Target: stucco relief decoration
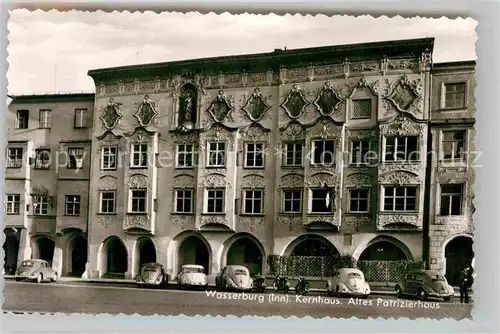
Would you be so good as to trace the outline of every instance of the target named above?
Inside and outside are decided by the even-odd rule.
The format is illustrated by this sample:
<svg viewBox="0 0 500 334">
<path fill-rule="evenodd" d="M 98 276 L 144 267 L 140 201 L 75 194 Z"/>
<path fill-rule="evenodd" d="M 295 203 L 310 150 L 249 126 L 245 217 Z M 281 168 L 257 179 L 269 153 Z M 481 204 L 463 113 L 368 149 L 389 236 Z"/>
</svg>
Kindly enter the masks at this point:
<svg viewBox="0 0 500 334">
<path fill-rule="evenodd" d="M 338 186 L 337 181 L 337 176 L 332 174 L 326 173 L 318 173 L 313 175 L 306 181 L 306 185 L 313 187 L 334 187 Z"/>
<path fill-rule="evenodd" d="M 115 128 L 123 117 L 123 114 L 121 108 L 123 104 L 115 101 L 114 102 L 114 98 L 110 98 L 108 103 L 101 114 L 100 118 L 103 124 L 106 129 L 111 130 Z"/>
<path fill-rule="evenodd" d="M 358 231 L 365 226 L 368 226 L 370 223 L 370 218 L 361 216 L 362 217 L 355 215 L 357 216 L 346 216 L 342 219 L 345 225 L 355 229 L 357 231 Z"/>
<path fill-rule="evenodd" d="M 381 87 L 380 86 L 379 80 L 374 80 L 376 81 L 369 82 L 365 76 L 362 76 L 357 83 L 353 85 L 349 85 L 350 89 L 350 91 L 348 94 L 349 98 L 352 98 L 357 89 L 361 89 L 366 88 L 370 90 L 372 94 L 376 96 L 380 96 L 383 92 L 380 91 Z"/>
<path fill-rule="evenodd" d="M 335 125 L 330 119 L 321 119 L 319 122 L 310 129 L 309 133 L 311 137 L 316 137 L 324 139 L 331 138 L 339 137 L 340 127 Z"/>
<path fill-rule="evenodd" d="M 116 217 L 114 216 L 103 215 L 99 215 L 96 219 L 97 223 L 101 225 L 105 228 L 107 228 L 109 225 L 114 223 Z"/>
<path fill-rule="evenodd" d="M 305 133 L 304 129 L 302 125 L 296 122 L 289 124 L 286 128 L 282 133 L 282 138 L 285 139 L 296 140 L 303 139 L 305 135 Z"/>
<path fill-rule="evenodd" d="M 147 215 L 127 215 L 124 222 L 125 228 L 136 228 L 149 229 L 149 223 L 150 217 Z"/>
<path fill-rule="evenodd" d="M 266 112 L 272 107 L 266 103 L 266 99 L 264 97 L 260 92 L 259 88 L 255 88 L 253 93 L 242 108 L 242 109 L 250 119 L 251 121 L 255 122 L 259 122 L 264 117 Z"/>
<path fill-rule="evenodd" d="M 242 133 L 245 138 L 251 141 L 261 141 L 267 138 L 266 134 L 262 128 L 258 125 L 253 125 L 252 123 L 252 125 L 246 128 Z"/>
<path fill-rule="evenodd" d="M 186 174 L 182 174 L 174 177 L 174 187 L 179 188 L 188 188 L 195 187 L 196 185 L 196 181 L 194 177 L 194 176 Z"/>
<path fill-rule="evenodd" d="M 299 118 L 303 113 L 307 105 L 309 104 L 305 97 L 303 92 L 296 83 L 294 84 L 291 90 L 287 95 L 284 102 L 280 105 L 285 111 L 290 118 L 295 119 Z"/>
<path fill-rule="evenodd" d="M 281 177 L 280 186 L 282 188 L 289 188 L 304 187 L 304 178 L 302 175 L 296 174 L 288 174 Z"/>
<path fill-rule="evenodd" d="M 248 188 L 265 188 L 266 186 L 266 180 L 264 176 L 254 174 L 250 174 L 243 177 L 243 187 Z"/>
<path fill-rule="evenodd" d="M 424 128 L 421 124 L 414 122 L 407 117 L 406 117 L 400 113 L 391 123 L 387 124 L 381 125 L 381 132 L 385 135 L 394 135 L 398 136 L 411 135 L 422 135 Z"/>
<path fill-rule="evenodd" d="M 142 174 L 135 174 L 131 176 L 128 183 L 130 188 L 148 188 L 148 181 L 146 176 Z"/>
<path fill-rule="evenodd" d="M 194 129 L 197 120 L 198 92 L 195 86 L 190 83 L 188 83 L 181 87 L 180 94 L 180 98 L 178 103 L 177 122 L 178 129 L 182 132 L 188 132 Z"/>
<path fill-rule="evenodd" d="M 100 178 L 98 182 L 98 189 L 103 190 L 113 190 L 117 189 L 117 180 L 115 177 L 111 176 L 104 176 Z"/>
<path fill-rule="evenodd" d="M 211 188 L 222 188 L 227 187 L 225 188 L 230 188 L 230 184 L 226 182 L 225 177 L 224 175 L 215 174 L 211 174 L 206 176 L 202 183 L 204 187 Z"/>
<path fill-rule="evenodd" d="M 260 217 L 241 217 L 239 221 L 241 225 L 245 226 L 252 232 L 261 227 L 264 225 L 264 218 Z"/>
<path fill-rule="evenodd" d="M 150 99 L 149 95 L 145 95 L 143 101 L 138 104 L 134 104 L 137 110 L 134 115 L 143 127 L 148 127 L 154 121 L 158 121 L 159 107 L 158 101 L 154 101 Z"/>
<path fill-rule="evenodd" d="M 223 225 L 228 226 L 228 221 L 226 216 L 204 216 L 202 217 L 201 218 L 201 225 Z"/>
<path fill-rule="evenodd" d="M 173 224 L 181 226 L 182 228 L 187 225 L 194 225 L 195 223 L 195 218 L 194 216 L 178 215 L 172 215 L 170 218 Z"/>
<path fill-rule="evenodd" d="M 384 98 L 391 102 L 398 111 L 403 112 L 418 113 L 422 113 L 422 110 L 420 109 L 419 102 L 421 99 L 421 95 L 419 89 L 421 81 L 420 79 L 413 81 L 413 82 L 409 80 L 408 76 L 404 75 L 402 79 L 397 82 L 392 84 L 390 88 L 390 94 Z"/>
<path fill-rule="evenodd" d="M 283 216 L 283 215 L 278 217 L 279 223 L 283 225 L 288 225 L 290 231 L 291 231 L 295 228 L 303 226 L 303 221 L 302 217 L 298 216 Z"/>
<path fill-rule="evenodd" d="M 407 163 L 401 162 L 403 163 L 396 163 L 398 164 L 390 163 L 383 163 L 379 165 L 379 174 L 383 174 L 391 172 L 405 171 L 408 172 L 417 173 L 419 172 L 421 168 L 421 164 L 419 162 L 415 163 Z"/>
<path fill-rule="evenodd" d="M 326 223 L 332 225 L 337 225 L 336 222 L 336 216 L 332 214 L 333 215 L 308 215 L 305 220 L 303 224 L 307 226 L 308 225 L 312 225 L 307 227 L 309 228 L 318 228 L 317 224 L 324 225 L 319 229 L 324 229 L 326 226 L 329 230 L 332 227 L 325 224 Z M 313 227 L 313 225 L 317 225 L 315 226 Z"/>
<path fill-rule="evenodd" d="M 234 138 L 233 133 L 232 133 L 228 130 L 220 125 L 214 124 L 210 129 L 203 137 L 204 141 L 203 143 L 203 139 L 200 145 L 201 145 L 201 149 L 203 152 L 206 148 L 206 141 L 216 141 L 221 142 L 223 141 L 228 143 L 230 147 L 234 144 Z"/>
<path fill-rule="evenodd" d="M 223 90 L 219 90 L 218 94 L 215 99 L 211 103 L 209 109 L 207 110 L 210 114 L 215 122 L 221 123 L 231 116 L 231 114 L 234 110 L 234 109 L 225 94 Z"/>
<path fill-rule="evenodd" d="M 379 182 L 385 184 L 396 185 L 400 186 L 414 184 L 419 184 L 421 181 L 418 175 L 414 173 L 403 171 L 397 172 L 390 172 L 379 176 Z"/>
<path fill-rule="evenodd" d="M 401 214 L 381 214 L 378 218 L 378 225 L 385 228 L 387 226 L 385 225 L 398 224 L 407 224 L 412 225 L 418 227 L 420 227 L 418 214 L 405 215 Z"/>
<path fill-rule="evenodd" d="M 346 178 L 345 183 L 346 185 L 353 186 L 371 186 L 373 181 L 371 176 L 366 174 L 358 173 L 354 173 L 356 174 L 351 174 Z"/>
<path fill-rule="evenodd" d="M 320 91 L 316 98 L 314 104 L 316 108 L 317 108 L 321 115 L 326 116 L 330 116 L 338 109 L 342 102 L 342 100 L 334 89 L 333 85 L 330 81 L 326 81 L 324 87 Z"/>
</svg>

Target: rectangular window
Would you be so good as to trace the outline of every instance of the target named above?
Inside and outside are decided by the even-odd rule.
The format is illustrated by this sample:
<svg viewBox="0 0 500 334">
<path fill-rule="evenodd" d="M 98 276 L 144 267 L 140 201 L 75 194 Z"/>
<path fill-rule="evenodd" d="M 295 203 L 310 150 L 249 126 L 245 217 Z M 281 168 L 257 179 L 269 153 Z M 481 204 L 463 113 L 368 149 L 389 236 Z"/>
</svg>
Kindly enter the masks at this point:
<svg viewBox="0 0 500 334">
<path fill-rule="evenodd" d="M 101 169 L 104 170 L 113 170 L 117 168 L 117 146 L 104 146 L 102 147 L 101 148 Z"/>
<path fill-rule="evenodd" d="M 87 128 L 88 118 L 88 109 L 75 109 L 74 118 L 74 128 Z"/>
<path fill-rule="evenodd" d="M 465 101 L 466 83 L 450 83 L 444 85 L 445 93 L 445 99 L 444 104 L 445 108 L 465 108 Z"/>
<path fill-rule="evenodd" d="M 50 149 L 37 149 L 35 152 L 36 155 L 35 160 L 35 169 L 49 169 L 50 167 L 51 153 Z"/>
<path fill-rule="evenodd" d="M 217 214 L 224 214 L 225 212 L 225 189 L 208 189 L 206 192 L 207 196 L 206 209 L 206 213 Z"/>
<path fill-rule="evenodd" d="M 334 140 L 313 140 L 313 159 L 312 163 L 319 165 L 330 165 L 334 164 Z"/>
<path fill-rule="evenodd" d="M 20 212 L 20 195 L 18 194 L 6 194 L 6 214 L 11 215 L 18 215 Z"/>
<path fill-rule="evenodd" d="M 212 143 L 208 143 L 208 159 L 207 166 L 210 167 L 224 167 L 225 165 L 225 157 L 226 153 L 225 151 L 226 147 L 225 146 L 225 142 L 210 142 Z"/>
<path fill-rule="evenodd" d="M 443 154 L 445 160 L 458 161 L 465 161 L 465 146 L 466 130 L 460 131 L 443 131 Z"/>
<path fill-rule="evenodd" d="M 39 128 L 44 128 L 46 129 L 51 128 L 51 110 L 49 109 L 41 109 L 39 112 Z"/>
<path fill-rule="evenodd" d="M 17 113 L 16 124 L 16 128 L 19 129 L 28 129 L 29 117 L 29 110 L 18 110 Z"/>
<path fill-rule="evenodd" d="M 181 144 L 177 145 L 177 167 L 180 168 L 190 168 L 194 166 L 194 145 L 192 144 Z"/>
<path fill-rule="evenodd" d="M 352 140 L 351 161 L 352 164 L 364 164 L 369 163 L 370 140 L 368 139 L 364 139 L 360 140 Z"/>
<path fill-rule="evenodd" d="M 349 212 L 354 213 L 366 213 L 368 212 L 369 202 L 369 190 L 367 189 L 352 189 L 350 190 L 349 191 Z"/>
<path fill-rule="evenodd" d="M 135 190 L 130 190 L 130 212 L 133 213 L 144 213 L 146 212 L 147 200 L 147 191 L 144 189 L 133 189 Z"/>
<path fill-rule="evenodd" d="M 48 196 L 40 195 L 36 195 L 34 196 L 33 197 L 33 205 L 34 215 L 48 215 L 49 213 L 49 198 Z"/>
<path fill-rule="evenodd" d="M 148 167 L 148 144 L 133 144 L 132 147 L 132 156 L 131 167 L 136 167 L 143 168 Z"/>
<path fill-rule="evenodd" d="M 457 215 L 462 215 L 462 208 L 463 194 L 464 184 L 441 184 L 441 196 L 440 211 L 440 215 L 446 216 Z"/>
<path fill-rule="evenodd" d="M 362 119 L 371 118 L 372 108 L 372 99 L 354 99 L 356 100 L 352 100 L 352 109 L 351 118 L 356 119 Z"/>
<path fill-rule="evenodd" d="M 386 137 L 385 154 L 385 161 L 419 161 L 418 140 L 418 136 L 407 136 L 397 137 L 393 136 L 391 137 Z"/>
<path fill-rule="evenodd" d="M 283 190 L 282 203 L 282 212 L 285 213 L 301 213 L 302 211 L 302 190 L 296 189 L 291 189 L 289 190 Z"/>
<path fill-rule="evenodd" d="M 7 168 L 20 168 L 22 167 L 23 157 L 23 148 L 8 148 Z"/>
<path fill-rule="evenodd" d="M 333 210 L 333 206 L 332 204 L 333 200 L 332 195 L 330 190 L 322 188 L 317 189 L 311 189 L 310 193 L 311 195 L 311 200 L 310 213 L 331 213 Z"/>
<path fill-rule="evenodd" d="M 284 165 L 290 167 L 298 167 L 303 166 L 303 143 L 301 142 L 289 142 L 287 143 L 283 143 L 284 153 Z"/>
<path fill-rule="evenodd" d="M 193 203 L 194 195 L 193 197 L 194 192 L 193 189 L 179 189 L 175 190 L 175 212 L 178 213 L 193 213 Z"/>
<path fill-rule="evenodd" d="M 264 144 L 262 143 L 246 143 L 245 154 L 245 163 L 244 167 L 249 168 L 260 168 L 264 167 Z"/>
<path fill-rule="evenodd" d="M 244 202 L 243 213 L 246 214 L 262 214 L 263 212 L 263 190 L 245 190 L 243 194 L 244 198 Z"/>
<path fill-rule="evenodd" d="M 74 147 L 72 148 L 68 148 L 68 153 L 69 161 L 67 164 L 67 168 L 70 169 L 78 169 L 83 167 L 83 163 L 84 149 L 79 147 L 79 148 Z"/>
<path fill-rule="evenodd" d="M 115 191 L 104 191 L 100 193 L 100 213 L 107 214 L 113 214 L 115 213 L 116 193 Z"/>
<path fill-rule="evenodd" d="M 384 211 L 416 211 L 417 187 L 413 186 L 403 186 L 401 187 L 389 186 L 384 188 Z"/>
<path fill-rule="evenodd" d="M 81 204 L 80 195 L 66 195 L 65 200 L 65 215 L 79 216 L 80 214 Z"/>
</svg>

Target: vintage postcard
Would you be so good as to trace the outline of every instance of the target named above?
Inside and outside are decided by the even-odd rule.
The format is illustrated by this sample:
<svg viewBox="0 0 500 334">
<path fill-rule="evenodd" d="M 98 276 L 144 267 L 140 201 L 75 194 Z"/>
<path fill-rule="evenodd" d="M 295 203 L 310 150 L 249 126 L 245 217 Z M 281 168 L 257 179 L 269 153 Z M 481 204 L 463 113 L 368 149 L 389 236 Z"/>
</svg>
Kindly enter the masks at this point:
<svg viewBox="0 0 500 334">
<path fill-rule="evenodd" d="M 11 12 L 9 28 L 7 145 L 4 190 L 4 311 L 16 312 L 165 315 L 308 316 L 316 318 L 470 318 L 474 300 L 474 167 L 481 155 L 475 149 L 476 23 L 473 19 L 275 15 L 128 12 L 34 11 L 19 9 Z"/>
</svg>

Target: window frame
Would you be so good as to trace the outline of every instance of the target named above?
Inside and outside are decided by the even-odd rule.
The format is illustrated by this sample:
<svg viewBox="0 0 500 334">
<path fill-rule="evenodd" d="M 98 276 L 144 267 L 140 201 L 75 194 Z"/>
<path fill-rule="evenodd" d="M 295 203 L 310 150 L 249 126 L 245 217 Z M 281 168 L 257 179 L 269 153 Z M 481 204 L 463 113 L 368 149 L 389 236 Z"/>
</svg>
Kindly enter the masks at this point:
<svg viewBox="0 0 500 334">
<path fill-rule="evenodd" d="M 16 117 L 16 121 L 15 128 L 18 129 L 28 129 L 29 127 L 29 115 L 30 111 L 26 109 L 19 109 L 21 110 L 17 110 Z M 27 123 L 22 125 L 24 126 L 21 126 L 21 120 L 25 120 L 25 123 Z"/>
<path fill-rule="evenodd" d="M 49 129 L 51 128 L 52 114 L 52 110 L 50 109 L 39 109 L 39 129 Z M 42 117 L 43 114 L 47 115 L 46 116 L 44 119 Z M 43 122 L 42 123 L 42 118 L 43 120 Z"/>
<path fill-rule="evenodd" d="M 304 210 L 303 211 L 304 195 L 304 190 L 301 188 L 286 188 L 281 190 L 281 213 L 284 214 L 302 214 Z M 299 197 L 298 201 L 299 203 L 299 211 L 287 211 L 286 208 L 286 202 L 288 201 L 292 203 L 298 199 L 293 198 L 287 200 L 286 197 L 286 193 L 289 193 L 288 192 L 292 193 L 293 192 L 298 192 L 300 197 Z M 291 206 L 293 209 L 293 204 Z"/>
<path fill-rule="evenodd" d="M 371 206 L 371 189 L 367 187 L 360 187 L 358 188 L 348 188 L 348 201 L 347 206 L 348 204 L 347 211 L 348 213 L 359 214 L 366 214 L 370 212 Z M 366 211 L 355 211 L 351 210 L 352 205 L 351 205 L 353 200 L 357 201 L 357 206 L 359 210 L 359 205 L 360 201 L 365 200 L 366 200 L 367 204 L 367 208 Z M 366 198 L 353 198 L 352 196 L 352 192 L 354 191 L 366 191 Z"/>
<path fill-rule="evenodd" d="M 130 167 L 131 168 L 140 169 L 144 169 L 149 167 L 149 152 L 150 148 L 148 143 L 144 143 L 133 142 L 131 145 Z M 136 159 L 135 157 L 137 153 L 138 157 L 137 161 L 139 161 L 139 164 L 135 164 Z M 141 162 L 144 162 L 144 154 L 146 154 L 145 164 L 141 164 Z M 143 150 L 144 146 L 146 148 L 145 153 Z M 141 148 L 137 151 L 136 148 Z"/>
<path fill-rule="evenodd" d="M 439 205 L 438 209 L 439 214 L 438 215 L 442 217 L 456 217 L 463 216 L 465 212 L 465 205 L 464 200 L 465 196 L 466 184 L 464 183 L 449 183 L 447 184 L 439 184 Z M 452 196 L 460 196 L 460 214 L 451 214 L 452 208 Z M 456 193 L 451 193 L 443 192 L 443 186 L 461 186 L 461 191 L 459 195 Z M 442 210 L 443 208 L 443 197 L 445 196 L 449 198 L 448 207 L 448 214 L 443 214 Z"/>
<path fill-rule="evenodd" d="M 336 140 L 332 138 L 325 139 L 317 138 L 312 138 L 311 141 L 311 157 L 310 162 L 311 166 L 335 166 L 336 164 L 336 158 L 335 160 L 336 152 Z M 324 147 L 327 142 L 332 142 L 333 144 L 332 161 L 331 163 L 317 162 L 315 162 L 315 143 L 318 142 L 323 142 L 323 155 L 324 153 Z"/>
<path fill-rule="evenodd" d="M 292 168 L 300 168 L 304 166 L 304 155 L 305 157 L 304 150 L 304 142 L 303 140 L 299 140 L 295 141 L 291 140 L 293 141 L 282 141 L 283 157 L 282 156 L 283 161 L 282 165 L 283 167 Z M 289 149 L 288 145 L 292 145 L 293 147 L 293 151 L 292 159 L 294 163 L 297 158 L 297 146 L 300 146 L 300 164 L 288 164 L 288 157 Z"/>
<path fill-rule="evenodd" d="M 100 148 L 100 168 L 102 171 L 109 170 L 115 170 L 117 169 L 118 161 L 118 146 L 116 145 L 102 145 Z M 111 157 L 114 155 L 114 167 L 106 166 L 105 165 L 105 157 L 108 157 L 108 166 L 111 160 L 109 157 Z M 109 153 L 110 149 L 114 149 L 114 154 L 110 154 Z M 108 150 L 108 154 L 104 151 Z"/>
<path fill-rule="evenodd" d="M 209 168 L 226 168 L 227 162 L 227 143 L 224 141 L 211 141 L 206 143 L 207 147 L 206 152 L 207 152 L 206 161 L 206 166 Z M 211 161 L 212 151 L 210 147 L 212 143 L 217 145 L 217 149 L 214 151 L 217 156 L 221 153 L 223 154 L 223 163 L 221 164 L 211 164 Z M 218 145 L 223 145 L 223 150 L 219 149 Z"/>
<path fill-rule="evenodd" d="M 24 154 L 24 148 L 22 147 L 8 147 L 7 150 L 7 164 L 6 168 L 22 168 L 23 166 Z M 16 151 L 13 154 L 12 151 Z M 14 159 L 11 158 L 14 157 Z"/>
<path fill-rule="evenodd" d="M 242 202 L 241 215 L 250 216 L 259 216 L 264 214 L 264 208 L 265 204 L 264 199 L 265 193 L 265 189 L 259 188 L 243 188 L 242 191 L 242 197 L 243 201 Z M 259 209 L 259 212 L 254 212 L 253 211 L 255 204 L 254 204 L 256 200 L 260 201 Z M 252 212 L 246 212 L 247 210 L 247 200 L 253 201 L 252 202 L 251 209 Z M 252 192 L 253 197 L 249 198 L 247 197 L 247 192 Z M 257 193 L 260 193 L 260 198 L 256 198 L 254 195 Z"/>
<path fill-rule="evenodd" d="M 77 129 L 83 129 L 88 128 L 88 108 L 75 108 L 74 111 L 74 128 Z M 80 124 L 78 124 L 78 120 L 80 120 Z M 80 116 L 78 116 L 78 113 L 80 113 Z"/>
<path fill-rule="evenodd" d="M 116 214 L 116 210 L 117 194 L 116 190 L 101 190 L 99 193 L 99 214 L 110 215 Z M 112 201 L 112 212 L 104 212 L 103 210 L 104 206 L 103 205 L 103 201 L 110 202 Z M 114 194 L 112 199 L 104 199 L 103 196 L 106 193 Z"/>
<path fill-rule="evenodd" d="M 35 152 L 35 158 L 34 169 L 41 170 L 48 170 L 50 169 L 51 157 L 51 150 L 49 149 L 36 149 Z M 48 155 L 48 164 L 46 165 L 39 165 L 41 164 L 41 160 L 39 160 L 42 153 L 47 153 Z"/>
<path fill-rule="evenodd" d="M 265 143 L 260 141 L 257 141 L 253 142 L 245 142 L 244 145 L 244 152 L 243 167 L 246 169 L 261 169 L 265 168 L 266 163 L 265 154 Z M 252 166 L 248 164 L 248 154 L 251 153 L 253 158 L 254 163 L 255 163 L 259 154 L 259 150 L 257 147 L 259 144 L 261 147 L 260 153 L 262 157 L 262 165 L 255 165 L 255 164 Z M 253 151 L 249 151 L 249 145 L 254 145 L 254 149 Z"/>
<path fill-rule="evenodd" d="M 36 216 L 46 216 L 50 215 L 50 208 L 49 210 L 50 202 L 50 197 L 46 195 L 34 195 L 32 196 L 33 202 L 33 215 Z M 44 207 L 45 205 L 45 209 L 44 211 Z M 46 211 L 46 213 L 43 212 Z"/>
<path fill-rule="evenodd" d="M 80 216 L 81 214 L 81 195 L 65 195 L 65 216 Z M 71 205 L 72 209 L 73 210 L 68 210 Z M 71 198 L 75 199 L 71 202 L 70 200 Z M 68 212 L 71 211 L 73 212 Z"/>
<path fill-rule="evenodd" d="M 466 162 L 466 156 L 468 141 L 468 133 L 467 129 L 458 129 L 452 130 L 444 129 L 440 132 L 442 132 L 441 143 L 441 147 L 442 157 L 441 161 L 453 163 Z M 456 158 L 453 156 L 456 154 L 454 148 L 455 144 L 459 142 L 458 140 L 445 140 L 445 134 L 452 133 L 454 134 L 459 133 L 463 133 L 464 136 L 462 141 L 463 143 L 463 150 L 462 157 Z M 446 143 L 453 143 L 451 153 L 453 157 L 451 158 L 445 158 L 446 153 L 445 150 Z"/>
<path fill-rule="evenodd" d="M 373 98 L 367 97 L 364 98 L 357 98 L 351 99 L 351 105 L 350 118 L 354 120 L 372 119 L 373 109 Z M 354 109 L 354 103 L 360 101 L 368 101 L 370 102 L 369 106 L 369 110 L 370 112 L 368 116 L 356 117 L 353 115 Z"/>
<path fill-rule="evenodd" d="M 350 140 L 350 164 L 356 166 L 358 166 L 367 165 L 371 163 L 371 159 L 365 157 L 369 153 L 370 153 L 372 145 L 372 140 L 369 138 L 354 138 Z M 367 152 L 361 157 L 361 161 L 354 161 L 355 154 L 354 151 L 354 146 L 355 142 L 358 142 L 362 144 L 363 142 L 367 142 L 368 144 Z M 363 150 L 363 145 L 361 145 L 361 153 Z"/>
<path fill-rule="evenodd" d="M 227 209 L 226 208 L 227 201 L 226 196 L 226 188 L 222 187 L 212 187 L 210 188 L 205 188 L 205 196 L 203 213 L 209 215 L 222 215 L 226 214 Z M 209 196 L 211 191 L 218 191 L 222 192 L 222 211 L 220 212 L 210 212 L 208 211 L 209 205 L 209 201 L 212 200 L 216 201 L 221 199 L 216 197 L 211 197 Z M 214 202 L 214 211 L 216 207 L 216 202 Z"/>
<path fill-rule="evenodd" d="M 128 209 L 128 213 L 133 214 L 147 214 L 148 210 L 148 192 L 146 188 L 136 188 L 132 189 L 129 189 L 129 198 Z M 144 211 L 134 210 L 133 211 L 134 205 L 134 201 L 140 201 L 143 200 L 144 202 Z M 142 192 L 144 193 L 144 197 L 140 196 L 134 196 L 134 192 Z M 138 202 L 138 208 L 140 208 L 140 202 Z"/>
<path fill-rule="evenodd" d="M 383 158 L 383 162 L 390 163 L 399 163 L 403 162 L 412 163 L 417 163 L 421 161 L 420 135 L 406 135 L 402 136 L 392 135 L 384 136 L 384 145 L 383 147 L 384 151 Z M 398 152 L 399 140 L 405 139 L 405 159 L 399 159 L 397 154 Z M 415 138 L 416 142 L 416 150 L 408 153 L 408 138 Z M 388 139 L 394 139 L 394 148 L 392 152 L 387 150 L 388 144 Z M 409 159 L 407 158 L 415 152 L 419 153 L 418 154 L 418 159 Z M 392 153 L 394 158 L 393 160 L 387 160 L 387 155 L 388 151 Z"/>
<path fill-rule="evenodd" d="M 184 144 L 176 144 L 176 157 L 175 155 L 176 163 L 176 168 L 181 169 L 191 169 L 195 167 L 195 144 L 191 143 L 186 143 Z M 186 157 L 190 155 L 191 157 L 191 165 L 180 165 L 179 160 L 180 162 L 179 158 L 182 154 L 184 156 L 184 160 L 186 160 Z M 187 151 L 185 147 L 191 146 L 191 151 Z M 181 147 L 184 147 L 184 150 L 181 151 Z"/>
<path fill-rule="evenodd" d="M 458 81 L 456 82 L 443 82 L 442 85 L 442 109 L 451 110 L 456 110 L 465 109 L 467 108 L 467 104 L 468 86 L 467 81 Z M 456 97 L 457 93 L 456 91 L 450 92 L 454 97 L 453 102 L 454 104 L 452 106 L 448 106 L 447 103 L 447 97 L 448 93 L 447 88 L 451 86 L 463 86 L 463 92 L 464 98 L 463 96 L 462 106 L 458 106 L 455 104 L 456 102 Z"/>
<path fill-rule="evenodd" d="M 382 187 L 381 206 L 382 212 L 387 213 L 415 213 L 419 211 L 419 207 L 420 201 L 419 202 L 420 189 L 418 185 L 413 185 L 409 184 L 400 186 L 396 185 L 383 185 Z M 407 195 L 407 188 L 415 188 L 415 210 L 395 210 L 396 204 L 396 199 L 402 197 L 395 194 L 397 188 L 405 188 L 405 194 L 403 198 L 405 199 L 404 205 L 406 209 L 407 203 L 407 198 L 413 198 Z M 385 201 L 387 197 L 387 193 L 386 192 L 387 188 L 394 188 L 394 194 L 395 195 L 391 196 L 392 200 L 392 210 L 387 210 L 385 207 Z"/>
<path fill-rule="evenodd" d="M 8 215 L 20 215 L 20 204 L 21 200 L 20 194 L 14 194 L 8 193 L 10 194 L 5 194 L 5 214 Z M 13 211 L 9 211 L 9 207 L 11 207 Z"/>
<path fill-rule="evenodd" d="M 178 214 L 194 214 L 195 195 L 194 193 L 195 189 L 193 188 L 174 188 L 174 203 L 173 207 L 174 207 L 173 213 Z M 192 195 L 188 198 L 184 196 L 180 199 L 184 201 L 189 200 L 190 202 L 190 211 L 179 211 L 177 206 L 179 198 L 179 192 L 183 192 L 183 193 L 187 192 L 188 190 L 191 194 Z M 183 201 L 183 207 L 185 203 Z"/>
<path fill-rule="evenodd" d="M 68 169 L 82 169 L 83 167 L 83 158 L 85 154 L 85 148 L 83 147 L 74 147 L 72 146 L 67 148 L 68 156 L 68 161 L 66 165 L 67 170 Z M 82 166 L 78 168 L 77 159 L 81 159 L 82 161 Z M 81 150 L 82 154 L 81 155 L 75 154 L 71 154 L 72 151 L 80 152 Z"/>
<path fill-rule="evenodd" d="M 315 191 L 320 190 L 324 191 L 329 189 L 327 189 L 323 187 L 310 187 L 308 190 L 309 195 L 308 202 L 308 212 L 309 214 L 318 215 L 326 215 L 334 213 L 334 205 L 333 203 L 335 194 L 334 193 L 330 195 L 330 211 L 324 211 L 320 212 L 316 211 L 313 211 L 313 201 L 316 200 L 313 194 L 314 192 Z"/>
</svg>

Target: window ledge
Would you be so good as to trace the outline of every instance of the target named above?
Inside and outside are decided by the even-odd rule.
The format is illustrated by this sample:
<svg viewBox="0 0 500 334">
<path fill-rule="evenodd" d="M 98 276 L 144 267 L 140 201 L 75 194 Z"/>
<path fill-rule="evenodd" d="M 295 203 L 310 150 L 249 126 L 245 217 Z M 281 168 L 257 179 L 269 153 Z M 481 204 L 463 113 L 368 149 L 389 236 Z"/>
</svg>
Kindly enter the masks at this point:
<svg viewBox="0 0 500 334">
<path fill-rule="evenodd" d="M 81 217 L 81 214 L 63 214 L 63 216 L 68 217 Z"/>
<path fill-rule="evenodd" d="M 464 112 L 468 111 L 468 107 L 466 106 L 462 107 L 448 107 L 440 108 L 433 111 L 444 112 L 454 112 L 452 111 L 459 112 Z"/>
<path fill-rule="evenodd" d="M 193 169 L 196 167 L 194 166 L 176 166 L 175 169 L 184 170 L 188 170 Z"/>
<path fill-rule="evenodd" d="M 264 217 L 267 215 L 260 213 L 256 214 L 244 213 L 240 213 L 239 216 L 244 217 Z"/>
<path fill-rule="evenodd" d="M 224 165 L 218 166 L 214 166 L 208 165 L 204 167 L 207 169 L 224 169 L 227 167 Z"/>
<path fill-rule="evenodd" d="M 346 215 L 359 216 L 367 216 L 371 213 L 368 211 L 364 212 L 345 212 Z"/>
<path fill-rule="evenodd" d="M 129 215 L 138 216 L 144 216 L 148 214 L 147 212 L 128 212 L 125 214 Z"/>
<path fill-rule="evenodd" d="M 413 215 L 418 214 L 421 212 L 417 211 L 380 211 L 379 214 L 386 215 Z"/>
<path fill-rule="evenodd" d="M 195 213 L 191 212 L 192 213 L 182 212 L 172 212 L 171 215 L 182 216 L 195 216 Z"/>
<path fill-rule="evenodd" d="M 304 169 L 304 165 L 281 165 L 281 168 L 286 169 Z"/>
<path fill-rule="evenodd" d="M 101 168 L 101 171 L 107 172 L 111 171 L 115 171 L 118 169 L 116 168 Z"/>
<path fill-rule="evenodd" d="M 288 216 L 294 216 L 301 215 L 304 213 L 300 212 L 280 212 L 279 215 Z"/>
<path fill-rule="evenodd" d="M 308 216 L 324 216 L 333 215 L 336 213 L 333 211 L 331 212 L 308 212 Z"/>
<path fill-rule="evenodd" d="M 243 166 L 243 169 L 256 170 L 264 170 L 265 168 L 265 166 L 258 166 L 254 167 L 250 166 Z"/>
<path fill-rule="evenodd" d="M 404 164 L 412 164 L 417 165 L 422 163 L 422 161 L 420 160 L 413 160 L 409 161 L 405 160 L 389 161 L 385 161 L 385 160 L 381 162 L 382 165 L 387 164 L 387 165 Z"/>
<path fill-rule="evenodd" d="M 20 215 L 19 211 L 18 213 L 6 213 L 6 215 L 12 216 L 16 215 Z"/>
<path fill-rule="evenodd" d="M 130 169 L 148 169 L 148 166 L 130 166 Z"/>
<path fill-rule="evenodd" d="M 116 213 L 106 213 L 98 212 L 97 215 L 106 216 L 115 216 L 118 214 Z"/>
</svg>

